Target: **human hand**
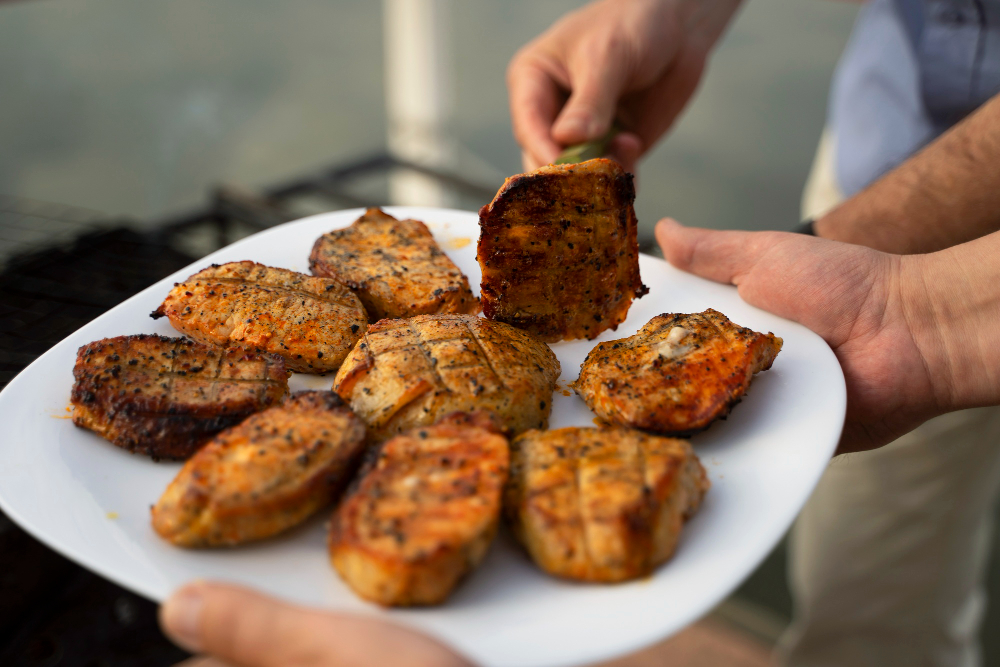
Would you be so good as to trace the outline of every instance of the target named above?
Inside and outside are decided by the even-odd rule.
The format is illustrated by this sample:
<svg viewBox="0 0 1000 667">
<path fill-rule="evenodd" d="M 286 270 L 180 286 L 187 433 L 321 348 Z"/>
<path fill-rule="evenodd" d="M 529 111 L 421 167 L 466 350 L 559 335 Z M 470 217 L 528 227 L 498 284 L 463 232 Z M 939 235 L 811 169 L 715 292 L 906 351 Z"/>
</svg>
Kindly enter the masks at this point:
<svg viewBox="0 0 1000 667">
<path fill-rule="evenodd" d="M 800 323 L 823 337 L 834 351 L 844 370 L 848 397 L 846 422 L 838 453 L 881 447 L 932 417 L 962 406 L 956 404 L 955 376 L 947 370 L 951 365 L 932 332 L 945 324 L 935 320 L 933 297 L 923 289 L 923 278 L 933 267 L 912 264 L 917 258 L 904 258 L 849 244 L 784 232 L 724 232 L 684 227 L 666 218 L 657 225 L 656 236 L 667 260 L 678 268 L 715 281 L 735 285 L 746 302 Z"/>
<path fill-rule="evenodd" d="M 170 639 L 185 649 L 205 656 L 182 663 L 188 667 L 352 667 L 392 665 L 400 667 L 470 667 L 470 663 L 429 637 L 386 621 L 307 609 L 286 604 L 243 588 L 207 582 L 195 582 L 176 591 L 160 608 L 160 624 Z"/>
<path fill-rule="evenodd" d="M 552 163 L 565 146 L 604 137 L 615 120 L 625 129 L 612 140 L 608 153 L 633 172 L 637 161 L 673 123 L 697 88 L 709 52 L 737 7 L 740 0 L 600 0 L 562 18 L 516 54 L 508 67 L 507 78 L 514 135 L 522 148 L 525 170 Z"/>
</svg>

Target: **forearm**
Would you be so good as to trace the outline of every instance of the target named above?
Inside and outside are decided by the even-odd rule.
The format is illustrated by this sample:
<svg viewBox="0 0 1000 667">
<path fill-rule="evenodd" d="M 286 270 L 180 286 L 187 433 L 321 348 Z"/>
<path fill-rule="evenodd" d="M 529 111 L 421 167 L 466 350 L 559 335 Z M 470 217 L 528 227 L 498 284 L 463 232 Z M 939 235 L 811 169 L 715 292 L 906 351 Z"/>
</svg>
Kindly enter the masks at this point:
<svg viewBox="0 0 1000 667">
<path fill-rule="evenodd" d="M 934 386 L 934 401 L 942 411 L 1000 404 L 1000 231 L 937 253 L 901 258 L 899 282 L 903 315 Z"/>
<path fill-rule="evenodd" d="M 1000 229 L 1000 95 L 997 95 L 964 120 L 895 169 L 815 222 L 816 235 L 899 254 L 928 253 L 975 239 Z"/>
</svg>

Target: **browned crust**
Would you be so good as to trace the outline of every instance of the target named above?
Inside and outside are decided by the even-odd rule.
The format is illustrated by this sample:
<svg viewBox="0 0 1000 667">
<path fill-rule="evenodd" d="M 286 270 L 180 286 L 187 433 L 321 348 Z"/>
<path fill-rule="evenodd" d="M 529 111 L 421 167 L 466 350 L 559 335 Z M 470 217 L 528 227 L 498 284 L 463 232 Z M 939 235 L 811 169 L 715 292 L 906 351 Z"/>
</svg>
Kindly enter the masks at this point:
<svg viewBox="0 0 1000 667">
<path fill-rule="evenodd" d="M 637 226 L 633 205 L 635 196 L 633 177 L 612 160 L 600 159 L 577 164 L 550 166 L 508 178 L 491 203 L 479 209 L 480 233 L 477 256 L 482 270 L 482 300 L 484 316 L 527 330 L 545 342 L 577 338 L 593 339 L 606 329 L 614 329 L 625 319 L 632 300 L 648 293 L 639 276 Z"/>
<path fill-rule="evenodd" d="M 82 346 L 78 352 L 71 395 L 74 424 L 95 432 L 128 451 L 145 454 L 155 459 L 186 459 L 214 434 L 279 401 L 287 391 L 287 373 L 282 359 L 274 355 L 259 355 L 237 350 L 222 350 L 184 339 L 142 334 L 104 339 Z"/>
<path fill-rule="evenodd" d="M 189 548 L 231 546 L 273 536 L 298 524 L 339 496 L 358 467 L 364 450 L 365 426 L 332 391 L 306 391 L 293 394 L 284 403 L 252 416 L 240 424 L 219 434 L 189 459 L 151 511 L 152 527 L 164 538 L 176 545 Z"/>
<path fill-rule="evenodd" d="M 349 227 L 332 231 L 317 239 L 310 255 L 310 268 L 315 275 L 334 279 L 354 290 L 363 304 L 371 322 L 386 318 L 400 318 L 439 313 L 475 313 L 479 311 L 479 302 L 472 293 L 467 278 L 439 247 L 425 223 L 412 219 L 398 220 L 377 208 L 370 208 Z"/>
<path fill-rule="evenodd" d="M 770 333 L 762 334 L 734 324 L 722 313 L 709 308 L 702 313 L 692 314 L 667 313 L 654 317 L 632 337 L 597 344 L 581 365 L 580 377 L 572 386 L 599 418 L 606 422 L 669 435 L 688 435 L 705 429 L 717 419 L 725 418 L 746 393 L 755 373 L 769 369 L 781 348 L 783 340 Z M 691 332 L 681 343 L 690 349 L 681 358 L 671 359 L 658 358 L 655 351 L 667 338 L 675 326 Z"/>
<path fill-rule="evenodd" d="M 694 515 L 710 485 L 704 471 L 688 442 L 616 427 L 599 429 L 574 427 L 550 431 L 529 431 L 511 442 L 511 469 L 503 506 L 513 531 L 537 565 L 550 574 L 569 579 L 597 582 L 619 582 L 646 576 L 672 556 L 676 548 L 684 521 Z"/>
<path fill-rule="evenodd" d="M 482 409 L 492 411 L 512 433 L 547 426 L 555 384 L 560 372 L 559 361 L 548 347 L 527 333 L 505 324 L 467 315 L 426 315 L 404 320 L 383 320 L 373 325 L 344 362 L 334 381 L 334 388 L 366 423 L 372 440 L 378 442 L 416 426 L 432 424 L 449 412 Z"/>
<path fill-rule="evenodd" d="M 509 458 L 506 439 L 498 433 L 490 416 L 458 414 L 446 417 L 437 424 L 396 436 L 382 445 L 354 489 L 336 511 L 330 524 L 329 545 L 331 560 L 340 575 L 359 596 L 382 605 L 401 606 L 440 604 L 486 553 L 497 529 L 503 484 L 506 480 Z"/>
<path fill-rule="evenodd" d="M 282 356 L 290 370 L 307 373 L 323 373 L 337 370 L 347 354 L 367 327 L 367 315 L 361 302 L 352 291 L 336 280 L 311 276 L 250 261 L 240 261 L 220 265 L 214 264 L 175 285 L 158 309 L 151 314 L 154 319 L 166 316 L 174 327 L 199 342 L 223 346 L 239 346 L 249 350 L 269 352 Z"/>
</svg>

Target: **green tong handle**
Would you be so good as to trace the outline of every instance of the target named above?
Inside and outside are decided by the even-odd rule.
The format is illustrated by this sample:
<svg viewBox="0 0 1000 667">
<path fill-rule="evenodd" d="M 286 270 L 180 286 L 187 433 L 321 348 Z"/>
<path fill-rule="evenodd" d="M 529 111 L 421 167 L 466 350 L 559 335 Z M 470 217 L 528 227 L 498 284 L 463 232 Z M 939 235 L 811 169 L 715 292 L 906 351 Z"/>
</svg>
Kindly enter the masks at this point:
<svg viewBox="0 0 1000 667">
<path fill-rule="evenodd" d="M 591 141 L 569 146 L 562 151 L 553 164 L 569 164 L 582 162 L 607 155 L 610 143 L 614 137 L 622 131 L 622 128 L 616 121 L 604 136 Z"/>
</svg>

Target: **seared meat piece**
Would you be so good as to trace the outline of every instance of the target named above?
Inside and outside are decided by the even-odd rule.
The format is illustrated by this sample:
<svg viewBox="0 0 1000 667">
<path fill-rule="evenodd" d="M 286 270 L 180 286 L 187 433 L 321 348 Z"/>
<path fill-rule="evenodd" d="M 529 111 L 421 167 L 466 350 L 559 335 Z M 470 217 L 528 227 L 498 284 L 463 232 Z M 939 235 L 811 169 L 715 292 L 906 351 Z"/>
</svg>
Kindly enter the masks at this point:
<svg viewBox="0 0 1000 667">
<path fill-rule="evenodd" d="M 157 533 L 177 546 L 188 547 L 230 546 L 273 536 L 299 523 L 338 497 L 357 468 L 364 449 L 365 427 L 335 393 L 326 391 L 306 391 L 293 394 L 283 404 L 272 407 L 219 434 L 191 457 L 152 509 L 152 524 Z"/>
<path fill-rule="evenodd" d="M 618 427 L 597 429 L 572 427 L 549 431 L 529 431 L 511 442 L 511 469 L 504 500 L 505 512 L 515 533 L 537 565 L 552 575 L 585 581 L 616 582 L 645 576 L 672 556 L 684 521 L 694 514 L 710 484 L 701 465 L 687 442 Z"/>
<path fill-rule="evenodd" d="M 769 369 L 782 345 L 782 339 L 770 333 L 764 335 L 736 325 L 719 312 L 710 309 L 698 314 L 665 314 L 654 317 L 632 337 L 598 344 L 583 362 L 580 375 L 573 387 L 598 417 L 607 422 L 667 434 L 689 434 L 706 428 L 717 418 L 726 416 L 745 393 L 755 373 Z"/>
<path fill-rule="evenodd" d="M 470 290 L 467 278 L 438 246 L 425 224 L 414 219 L 398 220 L 377 208 L 370 208 L 348 228 L 329 232 L 317 240 L 310 256 L 310 268 L 315 275 L 336 279 L 357 292 L 372 322 L 385 318 L 403 318 L 422 314 L 479 312 L 479 303 Z"/>
<path fill-rule="evenodd" d="M 479 211 L 480 229 L 478 260 L 482 269 L 482 297 L 484 316 L 527 330 L 545 342 L 579 338 L 592 339 L 608 328 L 615 329 L 625 318 L 633 298 L 641 297 L 649 290 L 641 283 L 638 263 L 637 224 L 633 208 L 635 194 L 631 176 L 612 160 L 596 159 L 578 164 L 552 165 L 507 179 L 493 201 Z"/>
<path fill-rule="evenodd" d="M 341 504 L 331 521 L 329 546 L 332 564 L 352 589 L 363 598 L 384 605 L 428 605 L 443 602 L 460 580 L 483 559 L 495 534 L 500 513 L 502 490 L 507 477 L 509 457 L 507 439 L 497 433 L 489 416 L 479 413 L 450 415 L 435 425 L 415 429 L 386 442 L 354 491 Z"/>
<path fill-rule="evenodd" d="M 75 382 L 72 390 L 73 420 L 76 425 L 94 431 L 124 449 L 149 455 L 154 458 L 181 459 L 189 457 L 214 434 L 279 401 L 287 391 L 287 376 L 283 360 L 278 356 L 207 346 L 182 338 L 170 338 L 153 335 L 133 335 L 100 340 L 79 348 L 74 371 Z"/>
<path fill-rule="evenodd" d="M 154 314 L 154 319 L 166 315 L 175 328 L 200 342 L 225 346 L 232 345 L 280 354 L 290 370 L 308 373 L 335 371 L 367 327 L 366 313 L 357 296 L 337 281 L 309 276 L 284 269 L 268 267 L 251 261 L 244 261 L 211 266 L 193 275 L 184 282 L 177 284 Z"/>
<path fill-rule="evenodd" d="M 560 370 L 559 362 L 548 347 L 524 332 L 504 324 L 490 321 L 471 315 L 425 315 L 405 320 L 384 320 L 374 324 L 350 354 L 336 376 L 334 388 L 366 423 L 372 440 L 380 441 L 414 427 L 430 425 L 450 412 L 486 409 L 496 414 L 506 429 L 516 433 L 531 428 L 545 428 L 551 408 L 551 398 Z"/>
</svg>

